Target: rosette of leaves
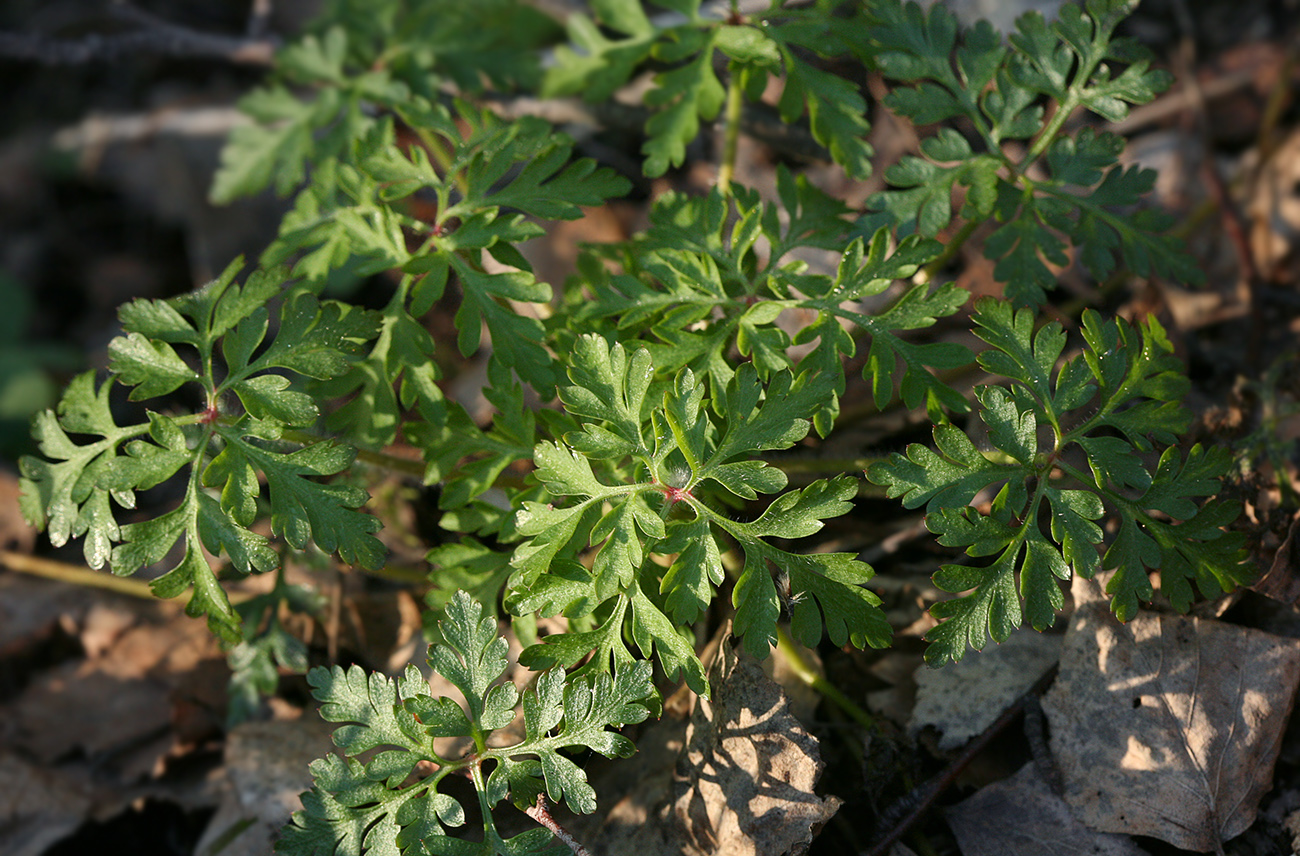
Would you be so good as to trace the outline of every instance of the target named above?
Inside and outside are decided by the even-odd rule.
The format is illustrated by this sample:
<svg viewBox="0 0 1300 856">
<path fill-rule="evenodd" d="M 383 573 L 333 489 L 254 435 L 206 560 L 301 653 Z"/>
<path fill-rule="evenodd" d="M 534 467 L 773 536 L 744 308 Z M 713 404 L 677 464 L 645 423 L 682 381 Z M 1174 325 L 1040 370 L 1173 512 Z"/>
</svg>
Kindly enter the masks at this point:
<svg viewBox="0 0 1300 856">
<path fill-rule="evenodd" d="M 299 433 L 315 422 L 320 412 L 312 397 L 291 387 L 290 376 L 325 380 L 343 373 L 377 331 L 374 314 L 296 290 L 285 295 L 277 328 L 271 333 L 268 301 L 281 295 L 284 270 L 255 271 L 242 286 L 233 282 L 242 264 L 238 261 L 205 288 L 168 300 L 134 300 L 118 312 L 125 334 L 110 342 L 110 379 L 98 385 L 92 372 L 74 378 L 56 409 L 37 416 L 33 431 L 42 456 L 22 458 L 22 512 L 57 545 L 82 536 L 86 563 L 125 576 L 163 560 L 178 542 L 185 546 L 179 564 L 150 583 L 158 597 L 175 597 L 190 589 L 189 614 L 206 616 L 213 631 L 232 643 L 241 639 L 240 622 L 204 553 L 225 557 L 239 574 L 272 570 L 281 562 L 269 538 L 250 529 L 269 503 L 271 531 L 299 550 L 311 542 L 349 563 L 375 569 L 383 562 L 386 550 L 374 534 L 381 522 L 359 510 L 368 497 L 362 488 L 325 481 L 349 468 L 357 453 L 349 446 Z M 133 402 L 169 396 L 192 384 L 202 390 L 202 410 L 182 416 L 149 411 L 146 421 L 120 426 L 111 399 L 114 386 L 130 387 Z M 120 509 L 135 509 L 136 494 L 175 478 L 183 479 L 182 500 L 171 510 L 153 518 L 119 524 Z"/>
<path fill-rule="evenodd" d="M 773 542 L 816 534 L 828 519 L 848 512 L 858 487 L 850 477 L 818 481 L 800 490 L 786 491 L 786 475 L 755 457 L 766 451 L 789 448 L 809 433 L 811 417 L 835 380 L 812 372 L 778 372 L 764 385 L 752 364 L 742 364 L 727 385 L 725 406 L 717 413 L 706 405 L 706 383 L 687 368 L 659 380 L 649 350 L 611 345 L 597 334 L 576 339 L 566 384 L 559 396 L 576 429 L 564 434 L 562 442 L 544 441 L 535 447 L 536 477 L 545 493 L 535 500 L 525 497 L 513 523 L 517 538 L 506 604 L 514 614 L 567 615 L 571 632 L 553 635 L 523 652 L 522 661 L 532 666 L 570 665 L 594 651 L 589 667 L 596 671 L 634 660 L 629 640 L 648 658 L 654 652 L 670 676 L 680 673 L 696 692 L 707 692 L 704 672 L 685 629 L 704 613 L 725 575 L 721 554 L 733 544 L 745 557 L 734 588 L 735 630 L 750 651 L 764 657 L 775 637 L 784 595 L 794 636 L 805 645 L 815 645 L 825 633 L 835 645 L 885 646 L 891 634 L 876 596 L 862 586 L 873 571 L 850 554 L 789 552 Z M 777 494 L 763 514 L 750 522 L 737 521 L 716 506 Z M 777 592 L 777 577 L 789 591 Z"/>
<path fill-rule="evenodd" d="M 1088 0 L 1085 5 L 1066 4 L 1050 25 L 1037 11 L 1020 16 L 1008 42 L 984 20 L 964 31 L 945 4 L 933 4 L 927 12 L 914 3 L 886 0 L 868 5 L 858 49 L 865 62 L 877 66 L 886 77 L 909 85 L 893 88 L 884 103 L 918 125 L 936 125 L 962 119 L 968 134 L 945 126 L 921 142 L 920 156 L 907 157 L 884 173 L 891 188 L 870 199 L 869 206 L 889 213 L 899 225 L 932 237 L 947 227 L 953 216 L 954 189 L 965 191 L 960 215 L 968 231 L 989 219 L 999 224 L 984 242 L 984 254 L 996 263 L 993 276 L 1007 285 L 1007 296 L 1019 304 L 1040 305 L 1057 279 L 1050 266 L 1067 266 L 1070 248 L 1077 248 L 1079 260 L 1097 280 L 1109 276 L 1119 262 L 1140 276 L 1156 274 L 1184 281 L 1201 281 L 1202 274 L 1177 238 L 1167 233 L 1173 217 L 1138 204 L 1155 183 L 1154 171 L 1117 165 L 1124 141 L 1117 135 L 1085 128 L 1072 137 L 1064 132 L 1066 120 L 1082 107 L 1113 123 L 1126 117 L 1130 105 L 1147 103 L 1170 84 L 1169 74 L 1150 69 L 1147 53 L 1132 40 L 1114 37 L 1115 27 L 1137 5 L 1129 0 Z"/>
<path fill-rule="evenodd" d="M 307 675 L 324 720 L 341 724 L 333 738 L 343 755 L 329 754 L 311 764 L 314 783 L 276 845 L 276 852 L 309 856 L 448 853 L 507 856 L 529 853 L 567 854 L 568 848 L 554 845 L 551 831 L 540 826 L 505 840 L 492 814 L 507 797 L 520 809 L 535 805 L 540 794 L 577 812 L 588 813 L 595 809 L 595 795 L 581 767 L 563 753 L 568 750 L 591 750 L 611 758 L 631 756 L 636 748 L 614 729 L 645 720 L 658 705 L 648 662 L 629 664 L 609 674 L 567 680 L 561 669 L 542 672 L 521 698 L 514 684 L 500 681 L 508 665 L 506 640 L 498 635 L 496 624 L 468 594 L 459 591 L 449 602 L 439 628 L 442 641 L 429 647 L 428 665 L 458 688 L 464 701 L 432 696 L 427 683 L 413 664 L 396 680 L 379 673 L 366 674 L 358 667 L 315 668 Z M 467 823 L 467 813 L 456 798 L 439 790 L 448 775 L 467 775 L 476 792 L 483 825 L 481 840 L 473 841 L 450 834 Z M 468 738 L 468 749 L 462 757 L 443 757 L 434 741 L 442 738 Z M 502 729 L 511 724 L 522 705 L 523 738 L 502 746 Z"/>
<path fill-rule="evenodd" d="M 987 435 L 986 451 L 954 424 L 934 428 L 935 449 L 916 444 L 869 469 L 868 477 L 910 508 L 926 506 L 926 524 L 945 546 L 960 547 L 983 563 L 943 565 L 933 580 L 940 589 L 963 596 L 936 604 L 930 612 L 943 622 L 928 633 L 927 661 L 960 660 L 968 646 L 981 650 L 989 636 L 1000 643 L 1026 618 L 1039 631 L 1051 625 L 1063 601 L 1060 583 L 1077 574 L 1089 579 L 1102 569 L 1114 571 L 1105 586 L 1115 615 L 1125 621 L 1155 595 L 1147 571 L 1158 571 L 1163 595 L 1181 612 L 1190 608 L 1196 589 L 1209 598 L 1251 580 L 1241 534 L 1223 531 L 1241 509 L 1231 500 L 1198 506 L 1198 499 L 1215 495 L 1232 461 L 1226 449 L 1194 446 L 1184 454 L 1174 444 L 1192 420 L 1182 402 L 1189 385 L 1162 327 L 1151 317 L 1136 328 L 1122 319 L 1106 321 L 1090 309 L 1083 316 L 1084 352 L 1058 365 L 1067 337 L 1055 321 L 1034 332 L 1032 311 L 984 297 L 973 316 L 979 336 L 992 347 L 978 355 L 980 366 L 1009 384 L 978 388 L 975 416 Z M 1110 517 L 1117 526 L 1103 554 L 1103 520 Z M 986 506 L 969 505 L 978 494 L 997 490 Z"/>
<path fill-rule="evenodd" d="M 640 338 L 662 372 L 687 368 L 709 383 L 715 412 L 726 408 L 728 386 L 735 372 L 733 351 L 748 359 L 764 383 L 783 371 L 820 371 L 834 387 L 810 415 L 820 436 L 829 433 L 844 386 L 844 360 L 857 352 L 853 328 L 869 335 L 870 349 L 862 374 L 871 382 L 877 406 L 884 407 L 897 391 L 906 407 L 926 406 L 932 412 L 967 410 L 965 399 L 933 373 L 969 364 L 974 355 L 962 344 L 916 343 L 907 338 L 908 331 L 923 329 L 956 312 L 967 300 L 967 292 L 953 284 L 912 284 L 895 297 L 886 292 L 941 254 L 939 242 L 914 236 L 894 244 L 884 228 L 863 236 L 846 206 L 782 167 L 777 169 L 777 203 L 764 203 L 755 191 L 734 185 L 727 195 L 715 189 L 703 198 L 668 192 L 654 201 L 648 229 L 634 240 L 589 251 L 569 285 L 570 330 L 603 329 L 618 339 Z M 840 254 L 834 275 L 811 272 L 804 255 L 811 249 Z M 787 311 L 802 321 L 794 337 L 777 320 Z M 790 346 L 811 343 L 816 345 L 796 362 Z M 609 272 L 605 260 L 616 260 L 622 272 Z"/>
</svg>

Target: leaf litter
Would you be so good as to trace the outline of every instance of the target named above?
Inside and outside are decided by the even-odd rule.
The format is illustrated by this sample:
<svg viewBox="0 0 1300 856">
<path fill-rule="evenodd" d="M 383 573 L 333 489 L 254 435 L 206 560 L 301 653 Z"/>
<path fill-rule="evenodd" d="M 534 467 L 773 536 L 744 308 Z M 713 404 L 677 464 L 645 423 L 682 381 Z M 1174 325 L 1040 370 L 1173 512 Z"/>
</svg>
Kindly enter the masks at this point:
<svg viewBox="0 0 1300 856">
<path fill-rule="evenodd" d="M 1065 802 L 1051 789 L 1034 764 L 1025 765 L 1011 778 L 986 786 L 945 813 L 964 856 L 1041 856 L 1049 853 L 1055 856 L 1140 856 L 1145 852 L 1125 836 L 1092 830 L 1077 820 Z"/>
<path fill-rule="evenodd" d="M 640 777 L 623 780 L 628 788 L 622 795 L 596 783 L 610 810 L 601 827 L 582 839 L 593 853 L 638 853 L 644 856 L 713 856 L 775 856 L 804 853 L 819 828 L 833 817 L 843 802 L 838 797 L 817 795 L 816 788 L 824 768 L 817 738 L 790 713 L 790 700 L 756 660 L 736 648 L 734 638 L 725 636 L 710 671 L 711 699 L 694 698 L 694 709 L 687 724 L 668 716 L 637 739 L 643 757 Z"/>
<path fill-rule="evenodd" d="M 1064 783 L 1064 798 L 1078 818 L 1092 829 L 1156 837 L 1186 850 L 1223 853 L 1223 843 L 1245 831 L 1253 823 L 1261 798 L 1271 789 L 1273 771 L 1300 678 L 1300 642 L 1214 620 L 1143 612 L 1126 625 L 1118 625 L 1103 604 L 1092 602 L 1080 608 L 1070 621 L 1058 679 L 1042 701 L 1051 725 L 1051 748 Z"/>
</svg>

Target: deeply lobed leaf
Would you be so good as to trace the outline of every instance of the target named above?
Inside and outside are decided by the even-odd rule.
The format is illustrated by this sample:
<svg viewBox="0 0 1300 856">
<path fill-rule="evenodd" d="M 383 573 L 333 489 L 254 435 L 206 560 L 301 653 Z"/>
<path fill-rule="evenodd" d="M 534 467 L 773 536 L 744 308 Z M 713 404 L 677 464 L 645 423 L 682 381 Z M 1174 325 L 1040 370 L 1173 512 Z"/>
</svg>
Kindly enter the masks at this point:
<svg viewBox="0 0 1300 856">
<path fill-rule="evenodd" d="M 1202 508 L 1198 501 L 1215 493 L 1229 463 L 1226 454 L 1194 448 L 1184 461 L 1172 445 L 1189 420 L 1182 402 L 1187 384 L 1163 330 L 1153 318 L 1136 328 L 1121 319 L 1106 322 L 1091 309 L 1083 314 L 1084 352 L 1060 364 L 1067 339 L 1055 321 L 1035 331 L 1032 312 L 986 297 L 976 304 L 977 334 L 991 346 L 977 358 L 983 368 L 1010 381 L 1010 386 L 978 388 L 976 414 L 991 448 L 979 449 L 961 429 L 947 424 L 934 428 L 936 451 L 918 444 L 869 469 L 868 476 L 910 507 L 927 504 L 927 525 L 945 546 L 961 547 L 971 557 L 994 556 L 986 565 L 944 565 L 934 578 L 938 587 L 962 596 L 936 605 L 931 612 L 944 622 L 928 634 L 930 662 L 960 659 L 967 647 L 982 648 L 988 636 L 1001 642 L 1026 616 L 1038 630 L 1050 625 L 1062 601 L 1059 580 L 1113 570 L 1107 586 L 1116 615 L 1125 620 L 1154 595 L 1147 571 L 1161 568 L 1162 588 L 1177 608 L 1186 610 L 1193 600 L 1192 580 L 1207 597 L 1249 581 L 1251 572 L 1240 549 L 1241 539 L 1220 528 L 1236 515 L 1231 503 Z M 1102 518 L 1108 514 L 1118 519 L 1118 529 L 1102 556 Z M 1158 445 L 1167 445 L 1153 470 L 1140 455 Z M 1088 463 L 1090 475 L 1077 468 L 1080 458 Z"/>
<path fill-rule="evenodd" d="M 591 812 L 596 799 L 583 770 L 560 750 L 586 749 L 612 757 L 633 754 L 632 742 L 612 730 L 645 720 L 656 697 L 649 664 L 642 662 L 593 679 L 566 679 L 562 670 L 545 671 L 523 695 L 524 737 L 514 745 L 488 748 L 491 733 L 511 723 L 519 697 L 513 684 L 500 682 L 506 669 L 505 642 L 481 605 L 462 590 L 450 599 L 438 632 L 443 641 L 429 647 L 429 664 L 463 691 L 465 707 L 450 698 L 433 696 L 418 669 L 411 665 L 396 681 L 378 673 L 368 675 L 358 667 L 311 670 L 309 679 L 323 719 L 340 724 L 333 736 L 344 757 L 329 755 L 311 764 L 314 785 L 275 848 L 290 854 L 471 852 L 491 856 L 510 856 L 526 845 L 531 853 L 547 839 L 531 833 L 503 840 L 491 814 L 485 815 L 483 841 L 475 843 L 447 834 L 465 823 L 466 814 L 455 798 L 438 790 L 444 777 L 457 771 L 468 772 L 489 810 L 506 797 L 526 808 L 543 792 L 579 812 Z M 434 750 L 435 737 L 472 736 L 475 748 L 463 758 L 444 758 Z M 433 771 L 417 779 L 409 776 L 419 762 Z M 364 752 L 370 759 L 363 763 L 356 758 Z"/>
</svg>

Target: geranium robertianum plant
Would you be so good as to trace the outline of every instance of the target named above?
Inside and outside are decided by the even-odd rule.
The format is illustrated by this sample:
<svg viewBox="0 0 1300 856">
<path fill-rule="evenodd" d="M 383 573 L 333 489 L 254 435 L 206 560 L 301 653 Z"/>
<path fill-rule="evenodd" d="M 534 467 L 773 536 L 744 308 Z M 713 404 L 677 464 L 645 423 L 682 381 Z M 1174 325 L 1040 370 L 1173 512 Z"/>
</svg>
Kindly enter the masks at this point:
<svg viewBox="0 0 1300 856">
<path fill-rule="evenodd" d="M 725 590 L 744 646 L 763 657 L 784 622 L 801 643 L 886 647 L 892 632 L 855 554 L 808 551 L 798 542 L 852 509 L 860 474 L 843 472 L 794 489 L 772 453 L 835 431 L 849 358 L 860 354 L 876 407 L 924 408 L 934 422 L 934 449 L 918 444 L 871 467 L 867 475 L 910 508 L 925 504 L 929 529 L 975 561 L 942 566 L 935 582 L 960 597 L 935 605 L 929 661 L 951 661 L 1022 624 L 1051 625 L 1070 576 L 1114 571 L 1106 587 L 1121 620 L 1154 595 L 1147 572 L 1158 569 L 1163 593 L 1180 609 L 1249 578 L 1230 502 L 1203 507 L 1231 462 L 1222 450 L 1179 447 L 1190 420 L 1180 401 L 1188 383 L 1159 324 L 1082 315 L 1082 352 L 1066 359 L 1062 325 L 1036 322 L 1059 267 L 1076 261 L 1098 279 L 1119 269 L 1191 280 L 1198 274 L 1159 212 L 1138 206 L 1155 174 L 1117 163 L 1123 139 L 1064 122 L 1078 108 L 1115 121 L 1168 84 L 1134 44 L 1113 34 L 1133 4 L 1104 0 L 1064 7 L 1054 23 L 1028 13 L 1007 40 L 984 24 L 963 31 L 943 5 L 822 3 L 718 17 L 693 0 L 664 0 L 662 17 L 629 0 L 596 0 L 561 30 L 528 5 L 334 1 L 311 31 L 281 51 L 273 78 L 241 103 L 253 121 L 231 136 L 212 193 L 220 201 L 269 187 L 294 198 L 276 239 L 241 285 L 241 262 L 192 295 L 126 304 L 105 381 L 85 373 L 35 425 L 42 456 L 23 459 L 24 513 L 58 545 L 81 536 L 88 564 L 130 575 L 181 547 L 179 562 L 152 583 L 159 596 L 189 595 L 189 609 L 240 650 L 236 680 L 244 707 L 275 663 L 305 665 L 265 614 L 283 599 L 308 610 L 310 598 L 281 585 L 267 603 L 232 609 L 221 577 L 267 572 L 310 544 L 364 569 L 386 562 L 358 459 L 412 469 L 382 450 L 400 438 L 424 453 L 418 476 L 438 489 L 441 527 L 460 536 L 430 552 L 430 604 L 446 614 L 429 662 L 460 688 L 467 706 L 432 697 L 414 671 L 395 681 L 355 670 L 313 670 L 310 680 L 347 756 L 316 764 L 317 785 L 279 847 L 289 853 L 436 852 L 466 814 L 437 784 L 451 771 L 470 774 L 485 818 L 482 839 L 455 852 L 529 853 L 545 835 L 501 838 L 491 812 L 505 797 L 526 808 L 542 794 L 589 812 L 595 797 L 562 748 L 626 755 L 633 747 L 608 729 L 643 719 L 655 706 L 650 667 L 708 694 L 692 628 Z M 502 119 L 491 105 L 536 86 L 543 97 L 578 95 L 600 105 L 644 73 L 644 175 L 680 167 L 702 126 L 721 122 L 718 186 L 702 196 L 666 192 L 651 202 L 647 228 L 627 241 L 586 247 L 562 287 L 538 281 L 519 245 L 545 233 L 541 221 L 570 219 L 631 191 L 629 179 L 576 154 L 574 142 L 538 117 Z M 829 62 L 878 71 L 892 88 L 882 106 L 934 132 L 884 176 L 889 186 L 857 211 L 780 165 L 770 199 L 735 182 L 736 138 L 778 80 L 773 112 L 854 177 L 871 171 L 866 100 Z M 968 294 L 939 276 L 960 247 L 979 239 L 1006 297 L 978 301 L 970 318 L 985 351 L 916 335 L 963 310 Z M 439 349 L 478 352 L 487 332 L 490 423 L 479 424 L 439 386 Z M 530 641 L 520 660 L 541 673 L 522 697 L 526 738 L 512 748 L 488 745 L 520 701 L 501 676 L 498 610 Z M 380 274 L 390 286 L 376 309 L 322 297 L 325 288 Z M 172 479 L 184 485 L 172 509 L 123 522 L 138 493 Z M 990 377 L 970 401 L 943 378 L 975 361 Z M 424 319 L 453 302 L 456 342 L 435 342 Z M 110 396 L 118 385 L 151 410 L 122 425 Z M 459 734 L 474 743 L 465 758 L 441 758 L 430 741 Z M 558 614 L 568 629 L 536 641 L 530 621 Z M 833 272 L 809 266 L 810 250 L 837 255 Z M 959 419 L 988 435 L 975 443 Z M 418 761 L 435 772 L 411 782 Z M 387 747 L 364 763 L 349 756 Z"/>
</svg>

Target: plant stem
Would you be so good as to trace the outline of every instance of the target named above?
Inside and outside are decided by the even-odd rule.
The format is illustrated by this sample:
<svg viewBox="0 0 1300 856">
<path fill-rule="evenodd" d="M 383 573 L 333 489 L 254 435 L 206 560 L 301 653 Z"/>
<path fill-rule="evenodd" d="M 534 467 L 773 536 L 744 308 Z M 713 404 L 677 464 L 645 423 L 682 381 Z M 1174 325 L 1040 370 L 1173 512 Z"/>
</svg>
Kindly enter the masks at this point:
<svg viewBox="0 0 1300 856">
<path fill-rule="evenodd" d="M 966 222 L 956 234 L 948 241 L 940 255 L 931 262 L 923 267 L 917 278 L 919 282 L 928 283 L 954 259 L 978 227 L 983 221 L 972 220 Z"/>
<path fill-rule="evenodd" d="M 717 187 L 723 195 L 729 195 L 729 187 L 734 176 L 743 103 L 740 77 L 736 64 L 732 62 L 729 69 L 729 79 L 724 110 L 724 140 L 723 155 L 718 174 Z"/>
<path fill-rule="evenodd" d="M 592 856 L 591 852 L 580 843 L 550 815 L 547 806 L 546 793 L 539 793 L 535 805 L 525 809 L 525 813 L 541 825 L 545 827 L 577 856 Z"/>
<path fill-rule="evenodd" d="M 0 550 L 0 564 L 11 570 L 79 586 L 104 589 L 135 598 L 156 600 L 148 583 L 142 581 L 120 577 L 72 564 L 41 558 L 7 550 Z"/>
<path fill-rule="evenodd" d="M 787 460 L 768 460 L 769 464 L 776 467 L 788 475 L 799 474 L 840 474 L 864 470 L 869 468 L 874 464 L 890 460 L 888 455 L 845 458 L 798 457 Z"/>
<path fill-rule="evenodd" d="M 837 705 L 845 714 L 865 728 L 872 730 L 876 730 L 876 721 L 873 717 L 850 699 L 840 690 L 812 669 L 802 657 L 785 627 L 778 625 L 777 632 L 777 649 L 784 654 L 794 674 L 807 685 Z"/>
</svg>

